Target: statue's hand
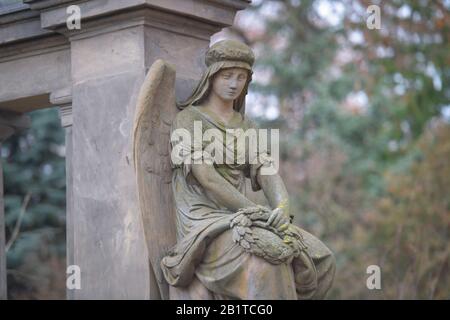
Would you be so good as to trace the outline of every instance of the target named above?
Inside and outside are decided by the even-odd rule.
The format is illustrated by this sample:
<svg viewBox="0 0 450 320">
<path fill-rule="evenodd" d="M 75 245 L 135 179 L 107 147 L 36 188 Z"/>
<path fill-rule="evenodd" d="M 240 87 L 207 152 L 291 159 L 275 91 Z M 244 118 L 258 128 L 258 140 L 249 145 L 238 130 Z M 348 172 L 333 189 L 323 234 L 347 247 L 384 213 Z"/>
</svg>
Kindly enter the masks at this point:
<svg viewBox="0 0 450 320">
<path fill-rule="evenodd" d="M 270 215 L 267 221 L 266 225 L 271 226 L 281 231 L 285 230 L 289 226 L 290 220 L 289 214 L 287 213 L 285 209 L 281 208 L 275 208 Z"/>
<path fill-rule="evenodd" d="M 267 221 L 272 211 L 272 210 L 266 207 L 259 205 L 253 207 L 242 208 L 237 211 L 237 212 L 245 215 L 251 219 L 253 221 L 261 220 L 262 221 Z"/>
</svg>

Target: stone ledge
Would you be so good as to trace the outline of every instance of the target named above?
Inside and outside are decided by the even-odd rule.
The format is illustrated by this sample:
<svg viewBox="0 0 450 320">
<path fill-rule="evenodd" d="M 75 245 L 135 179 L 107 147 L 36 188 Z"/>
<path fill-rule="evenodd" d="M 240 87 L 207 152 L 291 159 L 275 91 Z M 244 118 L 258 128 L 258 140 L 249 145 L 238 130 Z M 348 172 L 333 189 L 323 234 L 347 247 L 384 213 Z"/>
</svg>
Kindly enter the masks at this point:
<svg viewBox="0 0 450 320">
<path fill-rule="evenodd" d="M 2 24 L 6 19 L 0 22 L 0 45 L 4 45 L 13 43 L 21 41 L 25 41 L 50 35 L 55 33 L 52 31 L 46 30 L 41 28 L 41 23 L 39 15 L 31 15 L 23 15 L 20 17 L 17 16 L 9 18 L 14 18 L 13 22 Z M 28 11 L 28 13 L 33 13 L 35 12 Z"/>
<path fill-rule="evenodd" d="M 28 5 L 24 3 L 12 3 L 14 4 L 7 5 L 4 7 L 0 8 L 0 20 L 9 15 L 14 14 L 20 12 L 25 12 L 29 11 L 29 5 Z"/>
<path fill-rule="evenodd" d="M 97 21 L 101 24 L 105 17 L 112 19 L 125 13 L 141 11 L 147 11 L 159 12 L 164 15 L 180 19 L 180 24 L 179 28 L 183 28 L 183 21 L 190 20 L 192 25 L 196 20 L 201 29 L 213 29 L 217 31 L 233 24 L 236 11 L 244 9 L 249 5 L 250 0 L 129 0 L 125 1 L 107 0 L 76 1 L 72 0 L 23 0 L 27 4 L 12 6 L 0 12 L 0 46 L 37 39 L 53 35 L 57 32 L 69 36 L 80 32 L 67 30 L 66 21 L 68 15 L 65 9 L 70 5 L 75 4 L 80 6 L 82 16 L 81 21 L 82 27 L 89 28 L 95 27 Z M 170 24 L 177 20 L 172 18 Z"/>
<path fill-rule="evenodd" d="M 41 37 L 54 33 L 53 31 L 45 30 L 41 28 L 40 14 L 38 11 L 34 11 L 30 9 L 29 5 L 23 4 L 17 4 L 0 10 L 0 46 L 9 45 L 9 44 Z"/>
<path fill-rule="evenodd" d="M 26 0 L 32 10 L 41 10 L 41 26 L 45 29 L 55 29 L 65 25 L 67 17 L 66 9 L 70 4 L 75 4 L 80 6 L 82 17 L 81 21 L 95 19 L 104 16 L 113 15 L 125 11 L 134 10 L 138 8 L 147 7 L 153 8 L 162 11 L 170 12 L 180 16 L 186 16 L 192 19 L 197 19 L 221 27 L 232 25 L 236 11 L 244 9 L 248 6 L 249 0 L 225 0 L 221 1 L 215 0 L 142 0 L 114 1 L 95 0 L 87 1 L 51 0 Z"/>
</svg>

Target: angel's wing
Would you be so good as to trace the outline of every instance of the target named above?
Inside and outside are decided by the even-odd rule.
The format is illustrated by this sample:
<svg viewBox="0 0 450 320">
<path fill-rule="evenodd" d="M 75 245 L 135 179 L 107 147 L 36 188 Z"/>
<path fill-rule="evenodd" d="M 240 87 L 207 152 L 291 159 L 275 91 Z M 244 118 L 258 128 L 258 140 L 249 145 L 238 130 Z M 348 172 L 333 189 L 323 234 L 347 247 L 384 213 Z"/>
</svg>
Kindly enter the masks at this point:
<svg viewBox="0 0 450 320">
<path fill-rule="evenodd" d="M 160 261 L 169 248 L 176 243 L 176 234 L 175 215 L 172 198 L 171 179 L 172 175 L 170 157 L 170 127 L 177 110 L 175 102 L 175 69 L 163 60 L 156 60 L 149 70 L 140 91 L 138 98 L 134 123 L 134 163 L 137 180 L 138 194 L 144 229 L 150 262 L 150 272 L 156 279 L 158 285 L 156 289 L 154 282 L 150 283 L 152 293 L 159 293 L 161 299 L 169 299 L 169 287 L 163 276 L 160 266 Z"/>
</svg>

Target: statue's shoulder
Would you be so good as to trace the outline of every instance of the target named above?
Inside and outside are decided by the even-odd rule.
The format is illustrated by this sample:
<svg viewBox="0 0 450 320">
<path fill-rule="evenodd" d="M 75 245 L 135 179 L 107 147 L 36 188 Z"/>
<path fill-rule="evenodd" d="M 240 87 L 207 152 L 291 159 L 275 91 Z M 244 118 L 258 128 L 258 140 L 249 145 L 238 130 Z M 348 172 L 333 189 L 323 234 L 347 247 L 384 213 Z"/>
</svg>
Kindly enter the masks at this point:
<svg viewBox="0 0 450 320">
<path fill-rule="evenodd" d="M 198 112 L 194 109 L 195 107 L 196 106 L 189 105 L 182 110 L 177 113 L 173 121 L 173 122 L 172 126 L 176 128 L 184 128 L 188 129 L 192 127 L 194 121 L 200 121 L 202 120 Z"/>
<path fill-rule="evenodd" d="M 255 121 L 247 116 L 249 115 L 244 114 L 243 118 L 244 126 L 247 128 L 255 128 L 255 129 L 259 128 L 259 127 Z"/>
</svg>

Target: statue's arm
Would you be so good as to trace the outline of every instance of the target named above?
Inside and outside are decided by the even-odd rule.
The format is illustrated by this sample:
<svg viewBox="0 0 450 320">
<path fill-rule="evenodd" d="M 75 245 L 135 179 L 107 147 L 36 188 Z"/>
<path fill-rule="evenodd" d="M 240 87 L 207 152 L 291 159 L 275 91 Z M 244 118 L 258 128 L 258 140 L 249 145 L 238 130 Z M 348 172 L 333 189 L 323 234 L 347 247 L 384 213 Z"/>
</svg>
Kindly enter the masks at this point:
<svg viewBox="0 0 450 320">
<path fill-rule="evenodd" d="M 230 210 L 235 212 L 241 208 L 250 207 L 254 207 L 257 205 L 251 201 L 240 192 L 217 172 L 213 165 L 203 164 L 192 164 L 192 172 L 197 181 L 222 204 Z"/>
<path fill-rule="evenodd" d="M 282 179 L 279 174 L 267 175 L 261 175 L 259 169 L 257 175 L 257 180 L 263 191 L 270 205 L 273 210 L 273 213 L 269 219 L 267 224 L 271 224 L 276 227 L 279 227 L 284 224 L 289 223 L 290 219 L 289 212 L 289 196 L 286 188 Z"/>
</svg>

